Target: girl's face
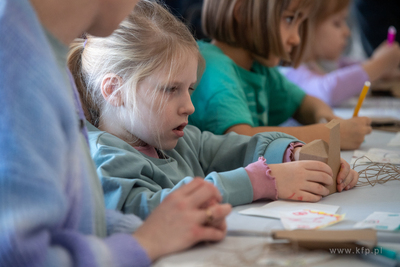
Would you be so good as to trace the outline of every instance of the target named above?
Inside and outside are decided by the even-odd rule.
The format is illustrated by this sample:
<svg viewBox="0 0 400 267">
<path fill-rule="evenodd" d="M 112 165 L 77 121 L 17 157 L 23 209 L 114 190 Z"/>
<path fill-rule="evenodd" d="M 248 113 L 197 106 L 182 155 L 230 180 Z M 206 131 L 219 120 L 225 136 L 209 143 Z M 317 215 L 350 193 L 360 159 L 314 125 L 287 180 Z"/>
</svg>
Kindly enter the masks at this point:
<svg viewBox="0 0 400 267">
<path fill-rule="evenodd" d="M 300 44 L 300 40 L 299 29 L 305 19 L 307 19 L 310 10 L 306 9 L 300 9 L 298 8 L 300 0 L 293 0 L 290 4 L 287 9 L 283 11 L 280 22 L 280 29 L 281 41 L 284 49 L 289 55 L 294 47 Z M 282 59 L 275 55 L 271 55 L 268 60 L 268 66 L 277 66 Z"/>
<path fill-rule="evenodd" d="M 184 136 L 183 128 L 188 124 L 188 116 L 192 114 L 195 110 L 190 96 L 197 79 L 198 58 L 193 55 L 185 57 L 186 63 L 177 74 L 169 77 L 169 71 L 162 71 L 152 74 L 139 84 L 137 95 L 138 110 L 143 115 L 135 119 L 132 129 L 128 130 L 136 137 L 142 141 L 157 148 L 165 150 L 171 150 L 177 145 L 178 139 Z M 163 87 L 167 88 L 163 94 Z"/>
<path fill-rule="evenodd" d="M 348 14 L 348 10 L 346 9 L 329 17 L 319 25 L 316 28 L 315 34 L 315 38 L 313 41 L 314 45 L 313 50 L 317 59 L 332 60 L 337 60 L 341 55 L 346 46 L 348 38 L 350 35 L 350 31 L 346 21 Z"/>
</svg>

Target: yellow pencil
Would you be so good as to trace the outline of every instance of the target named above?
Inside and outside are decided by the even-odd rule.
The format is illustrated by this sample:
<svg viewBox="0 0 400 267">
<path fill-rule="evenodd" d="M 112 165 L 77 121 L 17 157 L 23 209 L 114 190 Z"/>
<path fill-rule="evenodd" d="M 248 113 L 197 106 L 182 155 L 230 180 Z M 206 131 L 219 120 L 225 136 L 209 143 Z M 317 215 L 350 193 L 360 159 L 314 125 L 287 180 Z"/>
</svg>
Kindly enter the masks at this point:
<svg viewBox="0 0 400 267">
<path fill-rule="evenodd" d="M 372 84 L 368 81 L 366 81 L 363 88 L 358 100 L 358 102 L 354 110 L 353 117 L 357 117 L 359 111 L 366 96 L 371 85 Z"/>
</svg>

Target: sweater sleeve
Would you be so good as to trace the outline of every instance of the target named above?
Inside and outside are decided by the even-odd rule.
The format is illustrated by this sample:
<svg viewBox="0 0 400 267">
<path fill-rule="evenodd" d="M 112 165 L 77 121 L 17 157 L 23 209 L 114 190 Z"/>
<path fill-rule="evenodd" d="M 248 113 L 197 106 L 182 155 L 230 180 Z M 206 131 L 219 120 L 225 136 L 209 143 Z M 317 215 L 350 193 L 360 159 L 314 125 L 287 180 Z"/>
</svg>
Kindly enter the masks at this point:
<svg viewBox="0 0 400 267">
<path fill-rule="evenodd" d="M 297 69 L 292 69 L 285 74 L 287 78 L 298 85 L 308 94 L 319 98 L 328 104 L 332 106 L 338 105 L 345 100 L 360 93 L 363 87 L 363 84 L 369 79 L 368 75 L 364 70 L 361 65 L 357 64 L 347 66 L 336 70 L 324 75 L 320 75 L 313 72 L 305 66 L 302 66 Z"/>
<path fill-rule="evenodd" d="M 113 135 L 90 128 L 89 137 L 92 156 L 95 161 L 98 173 L 101 177 L 107 208 L 120 210 L 125 213 L 134 213 L 144 220 L 159 204 L 168 194 L 185 184 L 191 181 L 192 177 L 199 176 L 203 177 L 218 188 L 222 195 L 224 202 L 236 205 L 251 203 L 253 199 L 253 189 L 247 173 L 244 168 L 249 164 L 258 160 L 261 156 L 268 157 L 271 163 L 281 163 L 288 144 L 298 140 L 290 136 L 280 133 L 267 133 L 259 134 L 254 137 L 243 136 L 232 133 L 220 136 L 207 132 L 201 132 L 196 127 L 188 125 L 185 129 L 185 136 L 179 141 L 175 149 L 167 152 L 169 159 L 155 159 L 142 154 L 123 141 Z"/>
<path fill-rule="evenodd" d="M 126 233 L 130 234 L 136 231 L 142 224 L 142 220 L 137 217 L 137 216 L 130 214 L 122 214 L 120 211 L 107 209 L 106 212 L 107 235 L 111 235 L 115 233 Z"/>
<path fill-rule="evenodd" d="M 284 154 L 289 144 L 293 142 L 298 142 L 298 140 L 291 136 L 283 133 L 275 132 L 268 132 L 257 134 L 251 137 L 231 133 L 221 136 L 214 135 L 208 132 L 202 132 L 200 137 L 191 139 L 195 140 L 199 140 L 198 148 L 199 160 L 207 179 L 211 181 L 219 188 L 225 202 L 229 202 L 233 205 L 241 205 L 253 202 L 253 188 L 247 172 L 244 168 L 250 164 L 258 161 L 260 157 L 264 157 L 268 164 L 282 163 Z"/>
</svg>

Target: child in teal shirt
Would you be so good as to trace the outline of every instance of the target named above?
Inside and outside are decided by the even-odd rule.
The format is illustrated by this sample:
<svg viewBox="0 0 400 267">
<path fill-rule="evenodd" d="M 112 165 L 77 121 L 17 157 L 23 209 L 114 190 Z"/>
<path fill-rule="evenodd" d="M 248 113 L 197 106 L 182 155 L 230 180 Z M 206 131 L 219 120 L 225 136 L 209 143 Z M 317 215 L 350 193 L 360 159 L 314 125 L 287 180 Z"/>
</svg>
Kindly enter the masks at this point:
<svg viewBox="0 0 400 267">
<path fill-rule="evenodd" d="M 202 77 L 200 84 L 192 95 L 192 100 L 198 112 L 196 112 L 189 117 L 189 122 L 195 125 L 200 129 L 210 131 L 216 134 L 223 134 L 231 127 L 238 124 L 248 124 L 256 127 L 269 125 L 273 126 L 278 125 L 284 122 L 293 115 L 300 106 L 305 96 L 305 92 L 282 76 L 275 67 L 271 68 L 265 67 L 255 60 L 251 72 L 237 65 L 216 46 L 206 41 L 198 41 L 199 48 L 206 61 L 206 70 Z M 222 86 L 215 86 L 220 82 Z M 273 99 L 273 101 L 268 101 L 268 99 Z"/>
<path fill-rule="evenodd" d="M 239 2 L 227 0 L 205 0 L 203 7 L 203 27 L 207 35 L 212 38 L 211 42 L 199 41 L 200 52 L 206 60 L 206 67 L 202 78 L 196 90 L 192 95 L 192 100 L 197 112 L 190 116 L 190 123 L 204 130 L 219 134 L 234 132 L 251 136 L 257 133 L 268 131 L 278 131 L 288 133 L 306 142 L 321 138 L 320 132 L 324 125 L 319 121 L 329 121 L 335 118 L 341 121 L 341 149 L 357 149 L 364 139 L 365 135 L 371 132 L 370 119 L 365 117 L 354 118 L 345 120 L 336 117 L 330 107 L 322 101 L 306 94 L 280 74 L 275 68 L 281 60 L 291 61 L 296 65 L 300 62 L 306 42 L 308 23 L 307 17 L 311 10 L 314 0 L 284 1 L 252 0 Z M 300 123 L 309 125 L 298 127 L 275 127 L 293 116 Z M 299 44 L 302 38 L 304 43 Z"/>
</svg>

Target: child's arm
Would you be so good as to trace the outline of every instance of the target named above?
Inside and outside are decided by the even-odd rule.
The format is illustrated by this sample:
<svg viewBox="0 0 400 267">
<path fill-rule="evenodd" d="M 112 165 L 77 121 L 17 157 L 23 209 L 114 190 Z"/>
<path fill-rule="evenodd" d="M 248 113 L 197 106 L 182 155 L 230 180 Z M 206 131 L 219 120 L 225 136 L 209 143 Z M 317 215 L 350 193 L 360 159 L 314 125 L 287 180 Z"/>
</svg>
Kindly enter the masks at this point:
<svg viewBox="0 0 400 267">
<path fill-rule="evenodd" d="M 101 179 L 107 208 L 120 210 L 125 213 L 133 213 L 144 219 L 171 193 L 188 183 L 196 176 L 203 177 L 218 188 L 223 196 L 223 201 L 235 205 L 248 203 L 252 202 L 251 186 L 244 167 L 234 171 L 230 171 L 243 166 L 243 156 L 237 156 L 241 164 L 231 165 L 232 159 L 219 165 L 224 165 L 228 171 L 214 172 L 206 177 L 199 160 L 199 152 L 200 146 L 198 142 L 201 138 L 201 132 L 193 126 L 186 127 L 195 129 L 194 132 L 185 129 L 185 135 L 174 150 L 166 152 L 170 159 L 156 159 L 148 157 L 138 151 L 120 139 L 110 134 L 99 131 L 89 131 L 91 153 L 97 167 L 97 173 Z M 236 135 L 243 143 L 251 138 Z M 215 143 L 213 148 L 224 150 L 223 146 Z M 205 158 L 211 151 L 202 151 Z M 242 194 L 244 191 L 245 197 L 239 197 L 236 193 Z M 214 166 L 215 161 L 208 163 Z M 223 136 L 216 136 L 217 140 Z M 229 195 L 225 192 L 234 192 Z M 232 146 L 231 142 L 227 147 Z M 219 160 L 223 160 L 222 156 Z"/>
<path fill-rule="evenodd" d="M 298 154 L 298 144 L 294 146 L 292 144 L 297 143 L 295 139 L 281 133 L 266 133 L 258 134 L 250 138 L 248 142 L 242 144 L 239 140 L 245 137 L 231 134 L 223 136 L 212 136 L 207 132 L 203 133 L 205 141 L 200 149 L 200 159 L 203 153 L 207 153 L 207 161 L 201 161 L 202 165 L 207 166 L 212 170 L 217 171 L 211 173 L 206 177 L 214 179 L 220 175 L 226 175 L 227 172 L 223 173 L 217 172 L 220 170 L 225 170 L 225 165 L 231 164 L 230 168 L 237 168 L 244 165 L 253 189 L 253 201 L 261 198 L 276 199 L 289 199 L 293 191 L 302 191 L 292 200 L 317 201 L 323 196 L 328 195 L 328 190 L 320 184 L 332 184 L 331 171 L 328 165 L 319 162 L 309 161 L 281 163 L 288 160 L 291 161 L 292 157 L 288 153 L 295 147 L 294 155 Z M 225 183 L 226 189 L 225 191 L 228 198 L 243 198 L 249 194 L 244 186 L 235 186 L 231 189 L 229 188 L 230 184 Z M 234 179 L 235 176 L 242 168 L 230 171 L 228 178 Z M 223 144 L 212 138 L 225 139 Z M 208 150 L 214 151 L 212 154 Z"/>
<path fill-rule="evenodd" d="M 301 104 L 293 116 L 297 121 L 305 125 L 318 123 L 323 120 L 329 121 L 336 117 L 333 113 L 333 111 L 326 103 L 319 99 L 310 95 L 306 95 L 303 99 Z"/>
<path fill-rule="evenodd" d="M 339 104 L 350 97 L 359 94 L 364 84 L 369 78 L 368 74 L 365 71 L 360 64 L 349 65 L 325 74 L 316 73 L 309 69 L 305 66 L 301 66 L 297 69 L 292 69 L 285 74 L 287 78 L 300 87 L 309 95 L 319 98 L 329 105 L 334 106 Z"/>
<path fill-rule="evenodd" d="M 105 195 L 106 204 L 108 208 L 121 210 L 126 213 L 134 213 L 144 219 L 163 201 L 167 195 L 192 180 L 189 176 L 201 176 L 218 188 L 222 195 L 223 201 L 235 205 L 245 204 L 253 202 L 253 189 L 247 173 L 244 167 L 258 160 L 259 156 L 264 156 L 269 163 L 281 163 L 285 152 L 289 144 L 298 140 L 290 136 L 280 133 L 266 133 L 250 137 L 233 134 L 225 136 L 217 136 L 207 132 L 200 132 L 196 127 L 186 126 L 185 135 L 174 150 L 166 152 L 171 160 L 151 159 L 143 155 L 121 140 L 117 143 L 118 138 L 109 134 L 100 132 L 90 134 L 92 156 L 96 162 L 98 174 L 101 178 Z M 91 143 L 99 137 L 99 142 L 95 146 Z"/>
<path fill-rule="evenodd" d="M 341 149 L 356 149 L 360 146 L 364 139 L 365 135 L 369 134 L 372 130 L 371 126 L 371 119 L 366 117 L 356 117 L 346 120 L 336 117 L 333 113 L 332 109 L 325 103 L 319 99 L 307 95 L 304 99 L 301 105 L 294 115 L 295 120 L 296 119 L 303 124 L 320 122 L 321 118 L 329 122 L 333 118 L 340 120 Z M 318 130 L 321 125 L 310 125 L 311 131 Z M 311 134 L 310 129 L 308 129 L 307 134 L 309 139 Z M 307 118 L 314 118 L 315 122 L 312 122 L 312 119 L 307 120 Z M 302 141 L 308 142 L 313 141 L 308 139 Z M 313 140 L 321 138 L 318 132 L 319 137 L 314 138 Z"/>
<path fill-rule="evenodd" d="M 273 127 L 267 126 L 257 127 L 253 127 L 247 124 L 240 124 L 230 127 L 226 132 L 235 132 L 239 134 L 252 136 L 258 133 L 278 131 L 291 135 L 307 143 L 317 139 L 322 139 L 321 133 L 325 128 L 324 124 L 320 123 L 311 125 L 295 127 Z M 372 131 L 371 125 L 371 119 L 364 117 L 355 117 L 347 120 L 339 119 L 341 123 L 340 135 L 341 137 L 341 149 L 347 150 L 356 149 L 360 146 L 364 139 L 364 136 Z"/>
</svg>

